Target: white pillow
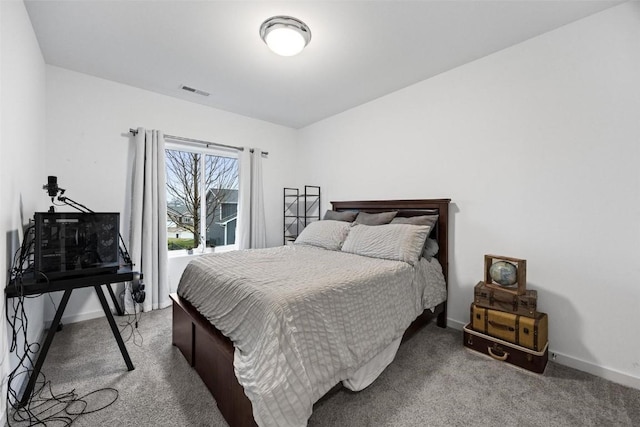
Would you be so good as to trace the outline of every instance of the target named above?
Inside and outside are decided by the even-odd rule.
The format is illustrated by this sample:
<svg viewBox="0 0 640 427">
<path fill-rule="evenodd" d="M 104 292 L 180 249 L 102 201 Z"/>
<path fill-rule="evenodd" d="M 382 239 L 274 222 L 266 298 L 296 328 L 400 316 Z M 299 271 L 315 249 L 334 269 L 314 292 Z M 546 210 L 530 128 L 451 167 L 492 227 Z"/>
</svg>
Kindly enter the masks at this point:
<svg viewBox="0 0 640 427">
<path fill-rule="evenodd" d="M 430 227 L 407 224 L 390 224 L 370 226 L 358 224 L 352 227 L 342 247 L 342 251 L 370 257 L 402 261 L 413 265 L 418 261 L 424 246 Z"/>
<path fill-rule="evenodd" d="M 351 227 L 351 223 L 343 221 L 331 220 L 315 221 L 307 225 L 296 239 L 294 244 L 308 245 L 323 248 L 329 250 L 339 250 L 346 238 Z"/>
</svg>

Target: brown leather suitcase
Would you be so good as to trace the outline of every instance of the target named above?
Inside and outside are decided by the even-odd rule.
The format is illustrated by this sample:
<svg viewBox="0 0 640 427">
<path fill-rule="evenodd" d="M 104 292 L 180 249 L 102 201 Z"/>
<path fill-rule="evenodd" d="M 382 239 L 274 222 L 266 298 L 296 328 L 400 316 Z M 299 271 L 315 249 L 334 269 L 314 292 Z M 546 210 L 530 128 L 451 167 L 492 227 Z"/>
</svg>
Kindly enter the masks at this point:
<svg viewBox="0 0 640 427">
<path fill-rule="evenodd" d="M 467 324 L 463 329 L 464 345 L 468 348 L 489 356 L 494 359 L 520 367 L 536 373 L 543 373 L 545 369 L 548 359 L 548 343 L 546 343 L 541 351 L 536 351 L 510 343 L 500 339 L 483 334 L 472 329 L 471 324 Z"/>
<path fill-rule="evenodd" d="M 548 317 L 545 313 L 537 312 L 535 318 L 523 316 L 511 313 L 480 307 L 473 303 L 470 308 L 471 322 L 472 327 L 475 331 L 489 335 L 517 345 L 531 349 L 535 351 L 539 351 L 544 348 L 548 340 Z"/>
<path fill-rule="evenodd" d="M 474 302 L 478 306 L 517 314 L 530 317 L 535 317 L 537 308 L 537 290 L 526 290 L 526 293 L 522 295 L 516 295 L 511 292 L 504 291 L 496 288 L 487 286 L 485 282 L 481 281 L 474 287 Z"/>
</svg>

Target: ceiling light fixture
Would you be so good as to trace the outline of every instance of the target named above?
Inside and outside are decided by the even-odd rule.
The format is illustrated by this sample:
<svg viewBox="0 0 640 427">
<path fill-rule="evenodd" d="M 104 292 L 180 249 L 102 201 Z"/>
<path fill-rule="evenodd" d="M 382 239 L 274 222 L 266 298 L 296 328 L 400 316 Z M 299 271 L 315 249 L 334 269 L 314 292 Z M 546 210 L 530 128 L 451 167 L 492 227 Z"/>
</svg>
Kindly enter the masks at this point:
<svg viewBox="0 0 640 427">
<path fill-rule="evenodd" d="M 263 22 L 260 28 L 260 36 L 270 49 L 277 54 L 283 56 L 294 56 L 301 52 L 307 45 L 311 38 L 311 33 L 309 27 L 303 22 L 295 18 L 287 16 L 274 16 Z"/>
</svg>

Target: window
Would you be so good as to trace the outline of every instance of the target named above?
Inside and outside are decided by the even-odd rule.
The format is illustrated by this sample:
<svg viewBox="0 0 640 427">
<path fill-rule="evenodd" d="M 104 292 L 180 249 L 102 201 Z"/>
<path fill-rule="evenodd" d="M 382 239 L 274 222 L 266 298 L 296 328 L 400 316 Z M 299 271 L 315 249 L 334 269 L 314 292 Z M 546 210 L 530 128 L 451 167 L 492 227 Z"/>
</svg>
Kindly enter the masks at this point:
<svg viewBox="0 0 640 427">
<path fill-rule="evenodd" d="M 209 148 L 167 143 L 165 152 L 166 156 L 167 200 L 167 222 L 168 250 L 200 248 L 230 245 L 235 244 L 238 207 L 238 161 L 236 157 L 227 153 L 216 151 Z"/>
</svg>

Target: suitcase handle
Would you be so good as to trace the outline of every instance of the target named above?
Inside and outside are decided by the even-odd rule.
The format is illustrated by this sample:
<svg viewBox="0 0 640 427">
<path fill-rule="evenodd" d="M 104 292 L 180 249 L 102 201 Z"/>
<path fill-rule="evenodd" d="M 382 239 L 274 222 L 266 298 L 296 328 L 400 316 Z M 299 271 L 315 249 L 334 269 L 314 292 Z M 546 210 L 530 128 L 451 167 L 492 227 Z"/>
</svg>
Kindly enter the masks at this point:
<svg viewBox="0 0 640 427">
<path fill-rule="evenodd" d="M 497 329 L 507 330 L 512 332 L 515 331 L 515 328 L 511 326 L 505 325 L 492 321 L 488 321 L 489 324 L 493 327 Z"/>
<path fill-rule="evenodd" d="M 497 349 L 495 350 L 502 351 L 503 354 L 502 355 L 498 355 L 494 353 L 492 347 L 489 346 L 488 349 L 488 354 L 493 358 L 500 361 L 504 361 L 508 358 L 509 354 L 510 353 L 500 350 L 502 349 L 496 348 Z"/>
</svg>

